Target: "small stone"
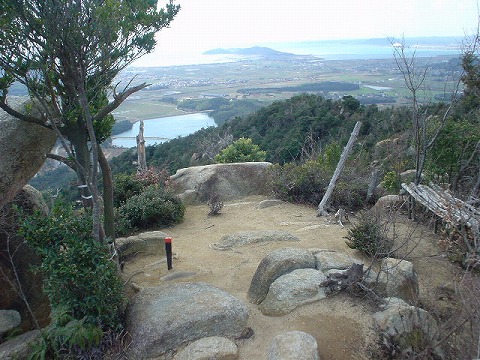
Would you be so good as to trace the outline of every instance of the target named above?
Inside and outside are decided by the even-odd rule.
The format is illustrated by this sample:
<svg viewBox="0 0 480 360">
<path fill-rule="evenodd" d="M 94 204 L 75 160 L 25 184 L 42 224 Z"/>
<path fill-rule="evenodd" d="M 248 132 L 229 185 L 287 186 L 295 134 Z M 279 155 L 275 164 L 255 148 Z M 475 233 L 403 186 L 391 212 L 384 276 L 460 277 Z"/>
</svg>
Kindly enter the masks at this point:
<svg viewBox="0 0 480 360">
<path fill-rule="evenodd" d="M 273 340 L 267 358 L 269 360 L 319 360 L 319 355 L 318 346 L 315 338 L 309 334 L 299 331 L 291 331 L 277 335 Z"/>
<path fill-rule="evenodd" d="M 200 339 L 190 344 L 185 348 L 177 353 L 173 360 L 236 360 L 238 357 L 238 349 L 235 343 L 227 338 L 215 336 L 213 337 L 208 337 Z"/>
<path fill-rule="evenodd" d="M 14 310 L 0 310 L 0 336 L 1 336 L 17 327 L 21 324 L 21 317 L 19 312 Z"/>
<path fill-rule="evenodd" d="M 282 248 L 272 252 L 262 259 L 252 279 L 247 295 L 248 300 L 255 304 L 261 303 L 265 298 L 269 290 L 271 284 L 279 277 L 296 269 L 309 268 L 315 269 L 315 258 L 312 253 L 305 249 L 293 248 Z"/>
</svg>

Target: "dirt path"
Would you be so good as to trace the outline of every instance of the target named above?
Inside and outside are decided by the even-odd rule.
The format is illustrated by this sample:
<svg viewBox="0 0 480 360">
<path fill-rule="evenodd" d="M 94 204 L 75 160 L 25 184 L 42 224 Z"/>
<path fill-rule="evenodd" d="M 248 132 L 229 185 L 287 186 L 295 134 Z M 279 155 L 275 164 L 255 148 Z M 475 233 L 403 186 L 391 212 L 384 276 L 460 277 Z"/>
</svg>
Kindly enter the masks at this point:
<svg viewBox="0 0 480 360">
<path fill-rule="evenodd" d="M 240 359 L 265 359 L 273 336 L 285 331 L 297 330 L 304 331 L 316 337 L 321 357 L 329 360 L 367 359 L 367 347 L 373 338 L 371 312 L 367 302 L 345 295 L 338 295 L 300 308 L 282 317 L 267 317 L 245 299 L 253 275 L 262 258 L 274 249 L 289 247 L 335 249 L 359 258 L 358 253 L 348 248 L 343 237 L 347 234 L 347 230 L 332 222 L 332 218 L 318 218 L 314 208 L 285 203 L 262 209 L 257 208 L 258 203 L 265 197 L 248 197 L 236 202 L 226 203 L 219 216 L 207 216 L 209 208 L 205 205 L 187 207 L 184 222 L 174 227 L 161 230 L 173 237 L 173 252 L 177 254 L 173 262 L 173 270 L 168 271 L 161 255 L 139 255 L 125 265 L 125 279 L 133 276 L 131 280 L 135 285 L 143 287 L 183 281 L 207 282 L 222 289 L 244 301 L 249 308 L 250 314 L 248 325 L 253 329 L 254 334 L 251 338 L 239 341 Z M 218 242 L 223 235 L 249 230 L 279 230 L 286 231 L 300 238 L 299 242 L 276 242 L 248 245 L 224 251 L 213 250 L 209 245 Z M 428 263 L 419 257 L 417 262 L 419 267 L 429 273 L 428 283 L 421 281 L 422 291 L 428 291 L 429 283 L 440 286 L 449 281 L 450 274 L 441 257 L 437 259 L 432 257 Z M 427 239 L 424 233 L 421 243 L 414 250 L 432 254 L 435 239 Z M 432 265 L 443 270 L 433 279 Z"/>
</svg>

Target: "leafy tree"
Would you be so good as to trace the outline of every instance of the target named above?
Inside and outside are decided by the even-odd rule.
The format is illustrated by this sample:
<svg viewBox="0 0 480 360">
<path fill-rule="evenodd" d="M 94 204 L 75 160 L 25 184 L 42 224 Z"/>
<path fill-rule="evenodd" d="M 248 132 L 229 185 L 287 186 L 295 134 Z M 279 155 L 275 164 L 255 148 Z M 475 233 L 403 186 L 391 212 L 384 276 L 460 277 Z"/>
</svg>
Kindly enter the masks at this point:
<svg viewBox="0 0 480 360">
<path fill-rule="evenodd" d="M 430 152 L 427 165 L 428 170 L 445 182 L 446 181 L 452 186 L 452 190 L 456 191 L 462 177 L 466 176 L 471 177 L 473 169 L 478 162 L 479 158 L 480 129 L 478 124 L 473 124 L 465 120 L 459 121 L 449 120 L 439 134 L 436 142 Z"/>
<path fill-rule="evenodd" d="M 51 153 L 50 157 L 64 162 L 76 171 L 79 181 L 87 191 L 82 194 L 84 199 L 92 199 L 93 215 L 92 233 L 97 240 L 101 239 L 102 229 L 100 219 L 100 195 L 97 189 L 98 163 L 101 167 L 103 178 L 106 227 L 107 235 L 113 236 L 113 199 L 110 169 L 99 144 L 109 136 L 114 121 L 110 113 L 115 109 L 130 95 L 146 87 L 145 83 L 134 86 L 127 85 L 120 93 L 112 84 L 119 72 L 136 59 L 154 49 L 156 32 L 169 25 L 180 8 L 171 1 L 163 8 L 157 10 L 157 0 L 108 1 L 86 0 L 46 0 L 42 1 L 0 0 L 0 108 L 20 120 L 41 125 L 55 131 L 68 155 L 65 159 Z M 17 110 L 10 107 L 7 100 L 9 89 L 15 81 L 25 85 L 38 112 L 34 113 L 29 109 Z"/>
<path fill-rule="evenodd" d="M 265 161 L 266 153 L 265 151 L 260 150 L 260 147 L 252 142 L 252 139 L 242 137 L 221 151 L 215 158 L 216 161 L 220 163 L 248 162 L 259 161 Z"/>
</svg>

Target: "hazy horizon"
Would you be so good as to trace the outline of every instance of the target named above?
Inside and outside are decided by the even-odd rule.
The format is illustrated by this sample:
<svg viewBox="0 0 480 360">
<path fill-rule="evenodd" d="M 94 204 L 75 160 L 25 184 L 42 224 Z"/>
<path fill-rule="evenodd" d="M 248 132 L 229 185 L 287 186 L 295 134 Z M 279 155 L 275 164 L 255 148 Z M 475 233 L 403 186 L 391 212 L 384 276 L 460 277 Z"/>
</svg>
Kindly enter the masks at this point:
<svg viewBox="0 0 480 360">
<path fill-rule="evenodd" d="M 260 2 L 256 0 L 179 0 L 174 2 L 181 5 L 181 10 L 168 29 L 161 30 L 157 37 L 158 43 L 155 51 L 136 62 L 137 66 L 157 66 L 169 57 L 187 60 L 191 56 L 215 48 L 235 48 L 278 43 L 332 40 L 385 38 L 450 37 L 463 37 L 476 31 L 478 19 L 478 7 L 477 0 L 408 0 L 398 1 L 372 0 L 367 3 L 356 0 L 298 0 L 294 2 L 283 0 L 264 0 Z"/>
<path fill-rule="evenodd" d="M 132 66 L 137 67 L 148 67 L 184 65 L 207 64 L 240 60 L 242 56 L 230 55 L 203 55 L 207 51 L 221 48 L 228 49 L 249 48 L 258 46 L 270 48 L 274 50 L 300 55 L 311 55 L 328 60 L 388 58 L 394 55 L 389 41 L 400 41 L 404 40 L 406 45 L 415 49 L 418 57 L 427 56 L 447 55 L 460 53 L 463 37 L 457 36 L 446 36 L 440 37 L 432 36 L 430 37 L 398 38 L 370 38 L 348 39 L 293 41 L 265 43 L 253 43 L 242 46 L 224 46 L 216 48 L 210 48 L 200 52 L 186 51 L 178 53 L 172 52 L 165 53 L 160 56 L 155 52 L 146 56 Z"/>
</svg>

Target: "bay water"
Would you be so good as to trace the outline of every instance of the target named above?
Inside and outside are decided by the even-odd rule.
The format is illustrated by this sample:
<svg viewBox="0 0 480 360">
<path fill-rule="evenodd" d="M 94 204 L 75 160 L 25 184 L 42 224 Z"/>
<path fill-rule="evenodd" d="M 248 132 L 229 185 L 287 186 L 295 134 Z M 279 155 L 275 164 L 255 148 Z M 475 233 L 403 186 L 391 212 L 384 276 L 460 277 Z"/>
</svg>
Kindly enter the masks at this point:
<svg viewBox="0 0 480 360">
<path fill-rule="evenodd" d="M 153 145 L 156 143 L 161 143 L 177 137 L 189 135 L 203 128 L 211 127 L 216 125 L 213 118 L 209 117 L 207 113 L 193 113 L 181 115 L 144 120 L 144 136 L 146 145 Z M 140 123 L 138 120 L 133 126 L 131 130 L 116 135 L 112 137 L 112 145 L 118 147 L 136 147 L 136 137 L 139 132 Z"/>
</svg>

